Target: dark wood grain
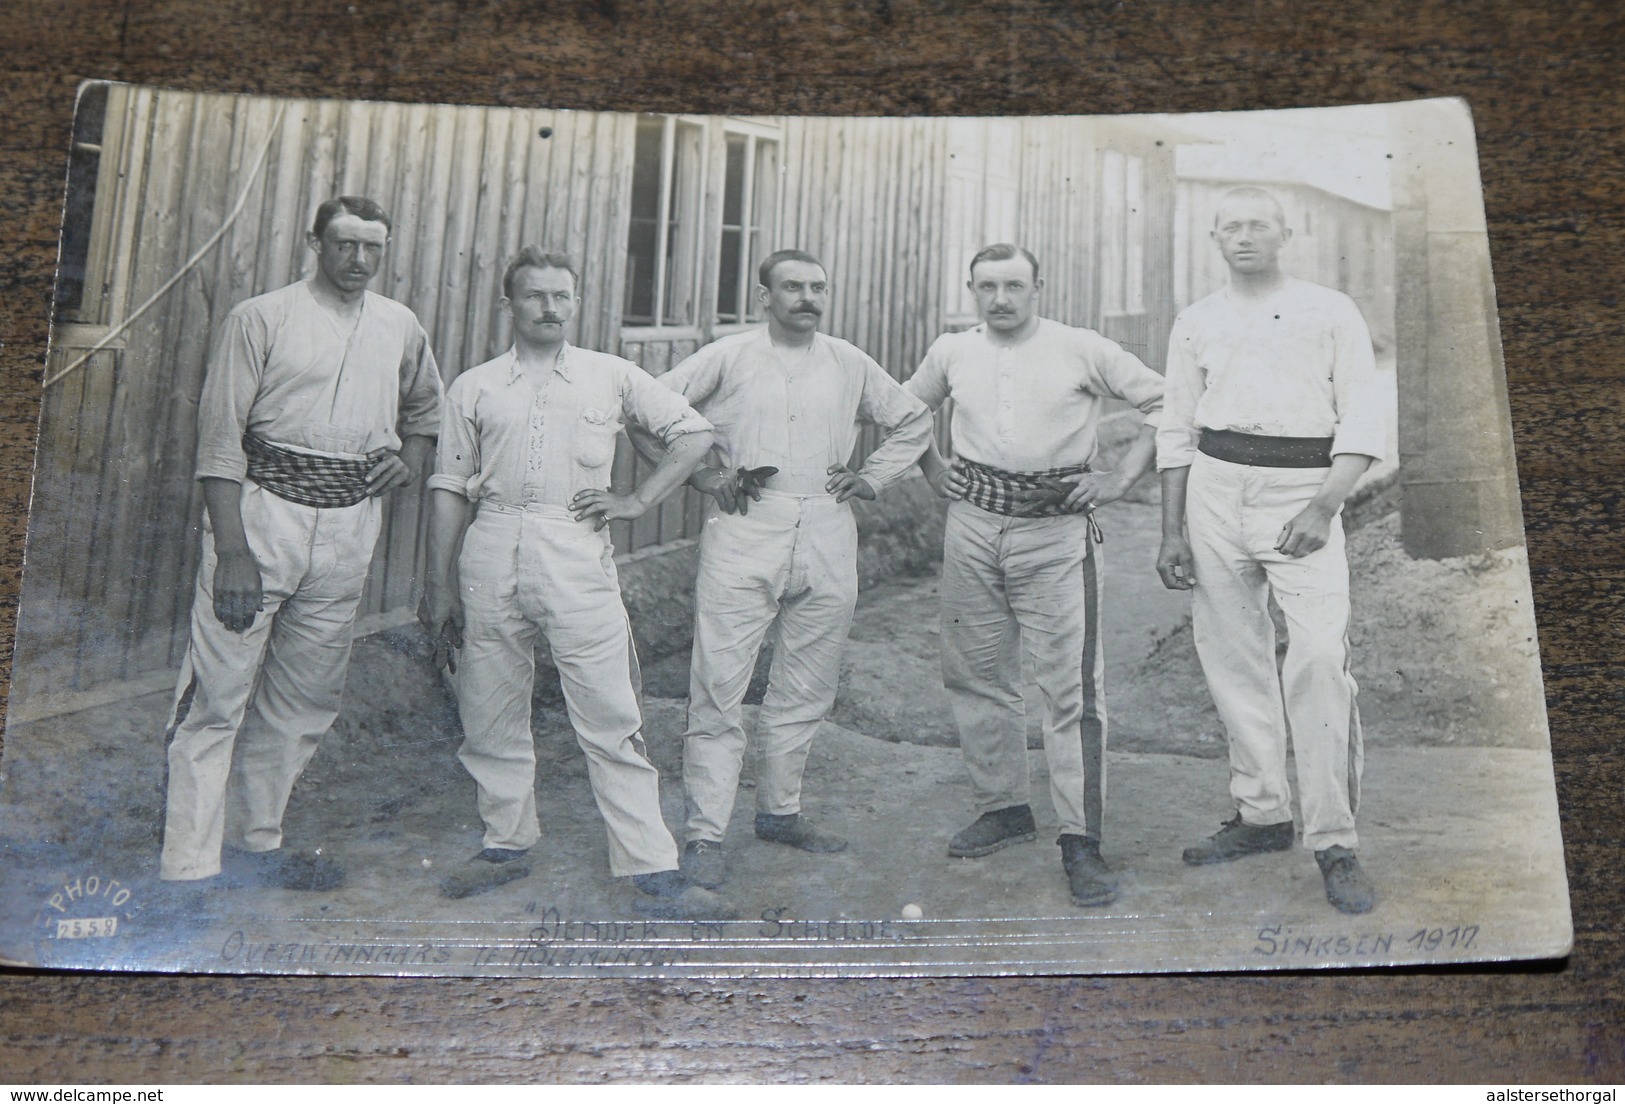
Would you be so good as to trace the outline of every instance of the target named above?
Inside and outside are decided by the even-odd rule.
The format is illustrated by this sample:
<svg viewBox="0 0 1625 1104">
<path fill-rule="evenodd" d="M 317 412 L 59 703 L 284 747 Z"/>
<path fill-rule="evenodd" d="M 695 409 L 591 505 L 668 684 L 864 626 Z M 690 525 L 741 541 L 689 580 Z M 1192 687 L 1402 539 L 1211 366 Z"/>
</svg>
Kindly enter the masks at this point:
<svg viewBox="0 0 1625 1104">
<path fill-rule="evenodd" d="M 112 78 L 203 90 L 591 108 L 876 114 L 1176 111 L 1323 105 L 1445 95 L 1468 97 L 1477 121 L 1576 923 L 1575 953 L 1564 965 L 1389 973 L 903 981 L 610 983 L 44 975 L 0 972 L 0 1081 L 252 1080 L 1261 1081 L 1625 1081 L 1625 957 L 1621 947 L 1622 639 L 1625 562 L 1617 472 L 1625 467 L 1625 345 L 1618 299 L 1625 276 L 1625 29 L 1616 3 L 1520 4 L 1497 1 L 1353 4 L 1332 0 L 961 5 L 940 0 L 839 0 L 820 6 L 684 1 L 538 5 L 511 0 L 402 0 L 392 3 L 11 0 L 0 36 L 0 542 L 0 634 L 10 647 L 73 88 L 83 78 Z"/>
</svg>

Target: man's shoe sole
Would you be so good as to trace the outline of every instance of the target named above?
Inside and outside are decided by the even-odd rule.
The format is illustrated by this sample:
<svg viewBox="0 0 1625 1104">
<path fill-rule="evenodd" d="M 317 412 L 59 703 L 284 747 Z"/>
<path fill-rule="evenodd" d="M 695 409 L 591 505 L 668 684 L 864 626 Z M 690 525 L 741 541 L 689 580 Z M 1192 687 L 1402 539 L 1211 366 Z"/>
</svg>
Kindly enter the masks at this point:
<svg viewBox="0 0 1625 1104">
<path fill-rule="evenodd" d="M 646 918 L 683 921 L 726 921 L 739 919 L 739 913 L 731 903 L 714 892 L 695 884 L 676 897 L 656 897 L 640 896 L 633 901 L 633 910 Z"/>
<path fill-rule="evenodd" d="M 1340 912 L 1351 915 L 1360 915 L 1370 912 L 1375 906 L 1376 902 L 1374 894 L 1369 900 L 1363 902 L 1340 900 L 1334 897 L 1328 892 L 1327 897 L 1329 902 Z"/>
<path fill-rule="evenodd" d="M 1205 852 L 1195 848 L 1186 849 L 1182 854 L 1182 861 L 1188 865 L 1211 865 L 1233 861 L 1253 855 L 1289 851 L 1294 846 L 1294 839 L 1289 837 L 1279 844 L 1273 843 L 1263 846 L 1230 852 Z"/>
<path fill-rule="evenodd" d="M 808 841 L 796 841 L 768 836 L 757 836 L 758 840 L 790 847 L 809 853 L 820 854 L 832 854 L 846 851 L 849 847 L 849 842 L 843 839 L 833 843 L 827 839 L 816 839 Z"/>
<path fill-rule="evenodd" d="M 449 899 L 458 900 L 484 893 L 529 875 L 531 871 L 530 863 L 522 861 L 511 861 L 504 863 L 487 863 L 482 860 L 470 860 L 470 864 L 446 877 L 440 884 L 440 895 Z M 473 869 L 473 864 L 489 869 L 485 870 Z"/>
<path fill-rule="evenodd" d="M 1072 892 L 1071 899 L 1076 906 L 1089 908 L 1106 906 L 1114 902 L 1119 898 L 1119 890 L 1115 887 L 1107 885 L 1102 885 L 1098 893 L 1085 897 Z"/>
<path fill-rule="evenodd" d="M 1036 841 L 1037 835 L 1036 831 L 1008 836 L 991 844 L 973 848 L 950 845 L 948 851 L 949 857 L 962 858 L 971 858 L 982 857 L 1019 843 Z"/>
</svg>

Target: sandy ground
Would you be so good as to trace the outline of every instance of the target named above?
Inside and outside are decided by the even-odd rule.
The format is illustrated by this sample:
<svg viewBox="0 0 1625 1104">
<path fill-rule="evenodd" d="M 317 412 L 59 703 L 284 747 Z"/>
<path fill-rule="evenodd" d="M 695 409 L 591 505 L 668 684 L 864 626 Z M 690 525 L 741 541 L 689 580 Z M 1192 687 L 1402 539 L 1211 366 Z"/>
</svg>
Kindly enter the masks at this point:
<svg viewBox="0 0 1625 1104">
<path fill-rule="evenodd" d="M 639 894 L 609 876 L 603 830 L 592 804 L 584 765 L 555 694 L 538 694 L 538 800 L 545 832 L 531 876 L 480 897 L 454 903 L 436 895 L 436 881 L 480 846 L 472 785 L 454 757 L 459 733 L 448 695 L 403 632 L 358 643 L 346 710 L 297 788 L 285 824 L 290 845 L 321 848 L 350 872 L 349 886 L 330 895 L 155 882 L 162 805 L 164 693 L 14 728 L 0 798 L 0 956 L 124 968 L 498 972 L 793 972 L 1214 969 L 1560 954 L 1568 938 L 1568 911 L 1525 578 L 1517 552 L 1419 565 L 1399 552 L 1394 518 L 1382 517 L 1352 534 L 1362 705 L 1368 737 L 1361 854 L 1382 896 L 1369 917 L 1344 918 L 1327 907 L 1313 859 L 1300 850 L 1199 870 L 1182 866 L 1178 852 L 1229 816 L 1223 742 L 1190 650 L 1186 597 L 1164 591 L 1155 579 L 1156 506 L 1123 502 L 1106 518 L 1107 653 L 1112 722 L 1106 848 L 1123 892 L 1110 908 L 1084 911 L 1070 905 L 1060 867 L 1041 751 L 1030 754 L 1040 840 L 975 861 L 947 858 L 946 839 L 975 815 L 936 672 L 935 577 L 901 580 L 864 593 L 847 657 L 840 703 L 811 754 L 805 788 L 806 812 L 852 838 L 845 854 L 813 857 L 751 838 L 752 770 L 748 763 L 729 840 L 729 895 L 743 919 L 714 929 L 571 930 L 569 923 L 639 916 Z M 679 656 L 646 667 L 646 741 L 662 774 L 666 821 L 681 827 L 680 752 L 687 659 Z M 100 916 L 91 899 L 49 905 L 77 880 L 83 897 L 90 879 L 128 889 L 116 938 L 59 940 L 50 925 L 64 915 Z M 630 958 L 598 958 L 636 944 Z M 898 919 L 911 902 L 924 918 Z"/>
</svg>

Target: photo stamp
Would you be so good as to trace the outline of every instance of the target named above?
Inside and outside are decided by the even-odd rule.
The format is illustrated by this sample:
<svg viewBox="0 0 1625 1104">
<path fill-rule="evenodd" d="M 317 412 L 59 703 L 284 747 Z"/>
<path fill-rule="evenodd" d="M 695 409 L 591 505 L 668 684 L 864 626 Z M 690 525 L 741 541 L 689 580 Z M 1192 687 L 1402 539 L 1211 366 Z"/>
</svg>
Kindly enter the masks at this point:
<svg viewBox="0 0 1625 1104">
<path fill-rule="evenodd" d="M 43 968 L 225 972 L 678 977 L 1017 974 L 1332 968 L 1560 957 L 1573 938 L 1471 115 L 1461 101 L 1179 116 L 980 118 L 736 117 L 276 99 L 88 83 L 76 110 L 0 790 L 0 961 Z"/>
</svg>

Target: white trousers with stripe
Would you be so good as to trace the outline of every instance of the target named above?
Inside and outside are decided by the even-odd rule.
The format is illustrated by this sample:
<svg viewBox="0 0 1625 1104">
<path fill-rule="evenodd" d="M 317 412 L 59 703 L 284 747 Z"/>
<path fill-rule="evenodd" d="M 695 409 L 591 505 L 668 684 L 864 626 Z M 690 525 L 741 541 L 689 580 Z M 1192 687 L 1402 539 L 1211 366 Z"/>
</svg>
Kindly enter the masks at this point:
<svg viewBox="0 0 1625 1104">
<path fill-rule="evenodd" d="M 1083 515 L 1036 518 L 1008 517 L 957 500 L 949 506 L 941 584 L 941 648 L 944 683 L 954 715 L 979 814 L 1031 802 L 1021 664 L 1024 650 L 1044 702 L 1043 740 L 1060 833 L 1101 837 L 1105 784 L 1106 717 L 1099 589 L 1099 548 L 1091 544 Z"/>
<path fill-rule="evenodd" d="M 219 874 L 222 842 L 248 851 L 268 851 L 282 846 L 281 822 L 292 788 L 339 712 L 358 608 L 381 523 L 381 505 L 375 498 L 344 508 L 320 509 L 289 502 L 245 479 L 241 488 L 241 513 L 250 548 L 261 573 L 264 609 L 245 633 L 231 633 L 215 618 L 212 587 L 218 558 L 207 517 L 191 618 L 191 639 L 178 684 L 168 754 L 167 804 L 160 877 L 169 880 L 191 880 Z"/>
<path fill-rule="evenodd" d="M 1274 550 L 1283 526 L 1306 506 L 1326 479 L 1326 469 L 1267 468 L 1227 463 L 1198 453 L 1189 474 L 1186 518 L 1196 584 L 1193 594 L 1193 628 L 1196 648 L 1210 692 L 1228 734 L 1232 797 L 1244 822 L 1258 826 L 1292 820 L 1286 765 L 1289 729 L 1296 762 L 1305 847 L 1318 851 L 1331 846 L 1358 847 L 1355 823 L 1364 753 L 1347 637 L 1350 612 L 1348 570 L 1341 517 L 1334 518 L 1326 546 L 1296 559 Z M 1272 592 L 1286 619 L 1289 643 L 1283 663 L 1277 668 L 1276 634 L 1268 603 Z"/>
<path fill-rule="evenodd" d="M 758 811 L 785 816 L 800 811 L 802 778 L 812 739 L 836 699 L 841 653 L 851 627 L 857 592 L 857 530 L 850 506 L 824 494 L 800 495 L 766 490 L 744 515 L 723 513 L 710 504 L 701 538 L 684 773 L 688 809 L 687 838 L 722 841 L 730 821 L 746 746 L 741 707 L 763 639 L 776 623 L 777 633 L 768 687 L 761 710 L 761 760 L 756 790 Z"/>
<path fill-rule="evenodd" d="M 466 624 L 455 684 L 465 736 L 458 757 L 476 782 L 478 806 L 485 827 L 483 847 L 525 850 L 541 838 L 535 791 L 536 756 L 531 724 L 536 643 L 545 636 L 560 677 L 568 715 L 587 764 L 592 793 L 608 834 L 610 870 L 617 877 L 676 869 L 676 844 L 661 815 L 657 770 L 648 760 L 643 743 L 636 654 L 606 531 L 595 532 L 590 522 L 576 522 L 568 510 L 549 506 L 507 507 L 487 500 L 466 533 L 458 564 Z"/>
</svg>

